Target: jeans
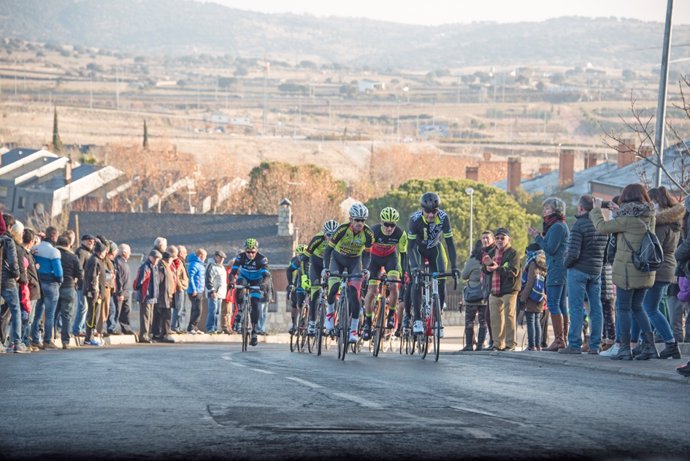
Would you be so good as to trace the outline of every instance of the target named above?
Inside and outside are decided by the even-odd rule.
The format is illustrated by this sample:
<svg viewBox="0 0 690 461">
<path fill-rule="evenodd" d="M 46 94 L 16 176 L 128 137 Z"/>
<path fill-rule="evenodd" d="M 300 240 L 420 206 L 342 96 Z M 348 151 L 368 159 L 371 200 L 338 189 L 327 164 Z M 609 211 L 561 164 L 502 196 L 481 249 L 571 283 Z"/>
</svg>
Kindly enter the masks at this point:
<svg viewBox="0 0 690 461">
<path fill-rule="evenodd" d="M 111 334 L 115 332 L 117 328 L 118 323 L 120 314 L 120 304 L 118 303 L 115 295 L 109 297 L 110 307 L 108 312 L 108 316 L 106 325 L 106 329 L 107 333 Z"/>
<path fill-rule="evenodd" d="M 665 342 L 669 343 L 674 341 L 673 333 L 669 324 L 665 316 L 661 313 L 659 308 L 662 299 L 665 294 L 669 284 L 668 282 L 655 282 L 653 286 L 647 290 L 643 302 L 643 308 L 651 324 L 661 336 Z M 635 339 L 634 328 L 631 338 Z M 635 321 L 632 325 L 635 326 Z"/>
<path fill-rule="evenodd" d="M 631 339 L 630 333 L 631 331 L 631 320 L 633 315 L 641 329 L 643 333 L 651 333 L 651 326 L 646 314 L 643 311 L 642 305 L 647 289 L 645 288 L 625 290 L 617 286 L 616 290 L 617 294 L 617 316 L 619 320 L 619 336 L 622 347 L 629 347 Z"/>
<path fill-rule="evenodd" d="M 537 312 L 525 312 L 526 327 L 528 336 L 528 347 L 532 348 L 540 346 L 541 336 L 542 331 L 541 328 L 541 323 L 540 321 L 541 313 Z"/>
<path fill-rule="evenodd" d="M 61 333 L 61 340 L 63 344 L 70 343 L 70 331 L 71 320 L 77 300 L 77 293 L 74 287 L 66 287 L 59 290 L 58 309 L 62 320 L 60 329 Z"/>
<path fill-rule="evenodd" d="M 22 326 L 21 339 L 23 343 L 28 347 L 30 343 L 30 332 L 34 317 L 35 313 L 35 308 L 37 301 L 32 299 L 31 304 L 31 311 L 26 321 L 22 321 Z"/>
<path fill-rule="evenodd" d="M 72 327 L 72 334 L 75 335 L 86 332 L 85 331 L 86 326 L 85 323 L 87 307 L 86 297 L 81 289 L 77 289 L 77 303 L 76 310 Z"/>
<path fill-rule="evenodd" d="M 190 294 L 191 307 L 191 311 L 190 316 L 189 323 L 187 327 L 187 331 L 193 331 L 198 330 L 198 322 L 201 315 L 201 302 L 202 296 L 199 292 L 194 298 Z"/>
<path fill-rule="evenodd" d="M 210 297 L 208 299 L 208 310 L 206 324 L 206 332 L 208 333 L 218 331 L 218 319 L 221 307 L 222 299 L 218 297 L 214 299 Z"/>
<path fill-rule="evenodd" d="M 687 320 L 690 313 L 690 303 L 681 301 L 675 296 L 670 296 L 667 298 L 668 302 L 671 320 L 671 326 L 676 342 L 688 342 L 690 339 L 690 321 Z M 682 326 L 685 325 L 685 329 Z M 684 323 L 684 317 L 685 319 L 685 324 Z"/>
<path fill-rule="evenodd" d="M 22 328 L 21 309 L 19 299 L 18 289 L 16 284 L 13 286 L 3 287 L 0 295 L 5 302 L 10 312 L 11 317 L 10 324 L 10 331 L 8 336 L 10 336 L 12 345 L 16 345 L 21 341 Z"/>
<path fill-rule="evenodd" d="M 176 291 L 173 300 L 172 318 L 171 325 L 171 329 L 174 331 L 178 331 L 182 329 L 181 326 L 185 325 L 186 309 L 186 299 L 185 292 L 180 290 L 181 291 Z"/>
<path fill-rule="evenodd" d="M 259 332 L 265 332 L 265 325 L 268 309 L 268 302 L 261 302 L 260 307 L 260 314 L 258 323 L 257 328 Z"/>
<path fill-rule="evenodd" d="M 547 308 L 552 315 L 556 315 L 560 314 L 564 316 L 568 316 L 568 308 L 566 302 L 566 284 L 560 285 L 547 285 L 545 290 L 547 298 Z"/>
<path fill-rule="evenodd" d="M 590 346 L 591 350 L 598 350 L 600 346 L 603 329 L 603 311 L 601 301 L 601 278 L 600 274 L 592 275 L 573 268 L 567 270 L 567 288 L 569 296 L 570 322 L 568 334 L 568 342 L 571 347 L 578 350 L 582 345 L 582 341 L 583 321 L 586 313 L 584 307 L 584 298 L 586 294 L 589 303 L 590 312 L 589 314 L 591 330 L 590 339 Z"/>
<path fill-rule="evenodd" d="M 59 297 L 59 284 L 56 282 L 46 282 L 42 281 L 40 282 L 43 295 L 36 305 L 36 311 L 31 330 L 31 338 L 33 343 L 40 343 L 40 338 L 39 325 L 44 312 L 45 316 L 44 334 L 43 343 L 52 343 L 56 309 Z"/>
</svg>

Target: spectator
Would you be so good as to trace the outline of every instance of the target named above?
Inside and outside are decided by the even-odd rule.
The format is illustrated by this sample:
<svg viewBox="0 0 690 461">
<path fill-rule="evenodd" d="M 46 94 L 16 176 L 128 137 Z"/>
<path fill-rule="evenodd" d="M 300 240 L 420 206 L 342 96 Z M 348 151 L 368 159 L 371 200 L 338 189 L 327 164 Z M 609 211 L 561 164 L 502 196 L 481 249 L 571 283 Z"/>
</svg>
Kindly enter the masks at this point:
<svg viewBox="0 0 690 461">
<path fill-rule="evenodd" d="M 491 326 L 491 318 L 489 310 L 489 305 L 488 301 L 490 292 L 490 274 L 482 265 L 482 275 L 481 280 L 484 298 L 486 303 L 485 314 L 484 314 L 490 339 L 488 346 L 489 350 L 493 348 L 493 336 Z M 483 245 L 482 252 L 482 260 L 486 254 L 493 259 L 497 250 L 496 247 L 495 236 L 491 230 L 487 230 L 482 233 L 481 240 Z"/>
<path fill-rule="evenodd" d="M 564 263 L 567 269 L 567 287 L 570 315 L 570 328 L 568 332 L 568 346 L 557 352 L 564 354 L 581 354 L 583 322 L 587 314 L 584 307 L 585 294 L 589 305 L 589 315 L 591 331 L 589 343 L 589 354 L 598 354 L 600 349 L 603 326 L 603 312 L 601 302 L 601 275 L 608 236 L 597 232 L 590 217 L 594 199 L 591 195 L 582 195 L 579 200 L 576 220 L 570 232 Z"/>
<path fill-rule="evenodd" d="M 177 288 L 174 300 L 172 315 L 171 328 L 175 333 L 180 334 L 184 332 L 182 325 L 185 325 L 186 309 L 186 294 L 189 284 L 189 278 L 186 265 L 187 252 L 186 247 L 181 244 L 176 247 L 172 246 L 168 249 L 174 257 L 173 262 L 174 270 L 177 276 Z"/>
<path fill-rule="evenodd" d="M 83 280 L 84 272 L 76 255 L 71 251 L 69 234 L 63 234 L 58 238 L 57 247 L 61 255 L 61 263 L 63 270 L 63 281 L 60 287 L 58 302 L 58 310 L 62 319 L 61 328 L 61 333 L 62 349 L 70 349 L 70 327 L 72 324 L 72 317 L 75 309 L 77 298 L 76 285 Z"/>
<path fill-rule="evenodd" d="M 620 197 L 620 207 L 613 202 L 608 206 L 618 214 L 609 221 L 604 218 L 601 207 L 602 201 L 595 198 L 594 207 L 590 215 L 597 231 L 608 234 L 617 233 L 617 242 L 612 279 L 617 289 L 617 317 L 619 322 L 620 340 L 620 349 L 617 355 L 610 358 L 618 360 L 632 360 L 630 343 L 631 335 L 631 316 L 635 316 L 645 337 L 645 345 L 639 357 L 646 359 L 658 355 L 654 343 L 653 335 L 649 321 L 642 309 L 642 303 L 647 289 L 654 285 L 655 272 L 640 272 L 632 262 L 633 249 L 638 249 L 647 230 L 653 231 L 655 227 L 654 207 L 645 188 L 640 184 L 631 184 L 625 187 Z"/>
<path fill-rule="evenodd" d="M 534 243 L 526 247 L 527 259 L 522 277 L 523 283 L 520 293 L 520 301 L 525 307 L 525 312 L 526 326 L 528 337 L 528 351 L 541 351 L 541 326 L 540 317 L 544 310 L 545 298 L 544 287 L 538 288 L 538 281 L 545 281 L 547 268 L 544 253 L 540 246 Z"/>
<path fill-rule="evenodd" d="M 208 309 L 206 325 L 206 333 L 213 334 L 221 332 L 219 325 L 219 317 L 221 309 L 221 304 L 227 293 L 227 273 L 223 264 L 226 257 L 225 253 L 221 251 L 216 251 L 212 260 L 206 268 L 205 275 L 205 282 L 206 294 L 208 301 Z"/>
<path fill-rule="evenodd" d="M 158 270 L 156 269 L 162 255 L 159 251 L 154 249 L 149 254 L 139 268 L 133 286 L 140 304 L 140 321 L 139 342 L 144 343 L 151 343 L 151 327 L 154 307 L 158 299 L 158 292 L 160 283 Z"/>
<path fill-rule="evenodd" d="M 116 279 L 114 263 L 115 258 L 119 250 L 117 244 L 112 241 L 106 240 L 106 245 L 108 249 L 105 260 L 105 277 L 106 281 L 105 290 L 102 307 L 103 311 L 104 327 L 105 329 L 104 336 L 108 336 L 115 331 L 117 320 L 115 316 L 115 307 L 113 303 L 113 294 L 116 289 Z"/>
<path fill-rule="evenodd" d="M 170 325 L 171 321 L 171 311 L 176 285 L 175 275 L 171 268 L 172 260 L 172 255 L 167 251 L 163 253 L 162 258 L 156 267 L 159 273 L 159 280 L 158 299 L 155 306 L 157 313 L 154 318 L 159 324 L 153 329 L 154 333 L 153 339 L 158 342 L 171 343 L 175 342 L 171 335 Z"/>
<path fill-rule="evenodd" d="M 130 322 L 130 315 L 131 311 L 130 304 L 130 293 L 129 289 L 130 283 L 130 270 L 128 262 L 131 254 L 131 249 L 129 245 L 124 243 L 119 245 L 119 251 L 117 256 L 114 261 L 115 275 L 115 291 L 113 295 L 113 299 L 114 309 L 116 313 L 114 318 L 119 322 L 121 333 L 127 335 L 134 335 Z M 114 330 L 112 334 L 118 334 Z"/>
<path fill-rule="evenodd" d="M 74 320 L 72 327 L 72 334 L 75 336 L 84 336 L 85 332 L 85 326 L 86 308 L 87 304 L 83 289 L 83 281 L 79 281 L 77 285 L 77 307 Z M 82 270 L 85 268 L 86 263 L 91 256 L 95 245 L 96 238 L 89 234 L 84 234 L 82 238 L 80 247 L 75 252 L 75 254 L 79 260 Z"/>
<path fill-rule="evenodd" d="M 200 333 L 198 329 L 198 324 L 201 313 L 201 302 L 204 289 L 205 279 L 205 271 L 204 262 L 207 256 L 207 251 L 199 247 L 194 254 L 189 256 L 189 266 L 188 270 L 189 278 L 189 285 L 187 290 L 191 303 L 191 312 L 187 332 L 191 334 L 196 334 Z"/>
<path fill-rule="evenodd" d="M 10 312 L 11 317 L 9 346 L 7 348 L 6 352 L 25 353 L 29 351 L 21 341 L 22 318 L 19 295 L 18 284 L 21 274 L 15 241 L 8 229 L 6 223 L 6 219 L 14 225 L 14 218 L 10 215 L 0 216 L 0 242 L 2 271 L 1 280 L 2 286 L 0 295 L 6 304 Z"/>
<path fill-rule="evenodd" d="M 475 243 L 472 253 L 465 263 L 461 273 L 462 279 L 467 281 L 464 293 L 465 315 L 465 346 L 461 351 L 472 351 L 474 343 L 474 329 L 475 321 L 478 316 L 479 327 L 476 344 L 476 350 L 480 352 L 483 348 L 487 328 L 486 323 L 486 308 L 488 304 L 484 294 L 482 283 L 482 270 L 481 261 L 483 248 L 481 239 Z"/>
<path fill-rule="evenodd" d="M 616 339 L 614 296 L 614 287 L 612 279 L 612 275 L 613 269 L 612 264 L 615 253 L 615 235 L 609 235 L 607 241 L 607 245 L 604 256 L 604 262 L 602 267 L 601 280 L 601 297 L 603 317 L 602 351 L 606 351 L 613 347 Z"/>
<path fill-rule="evenodd" d="M 485 254 L 482 262 L 487 271 L 491 273 L 491 293 L 489 297 L 489 303 L 494 342 L 494 350 L 505 351 L 515 350 L 516 344 L 516 308 L 518 292 L 521 284 L 520 273 L 520 257 L 510 244 L 510 232 L 504 228 L 500 228 L 495 232 L 497 251 L 493 258 Z"/>
<path fill-rule="evenodd" d="M 21 248 L 27 261 L 27 285 L 29 292 L 29 301 L 22 305 L 22 310 L 29 314 L 25 319 L 22 315 L 22 341 L 27 348 L 32 352 L 36 352 L 40 349 L 31 346 L 30 335 L 30 329 L 33 321 L 35 310 L 35 306 L 41 295 L 40 286 L 36 265 L 31 249 L 36 245 L 38 239 L 35 233 L 30 229 L 25 229 L 23 235 Z"/>
<path fill-rule="evenodd" d="M 85 345 L 102 346 L 103 344 L 99 338 L 104 322 L 102 305 L 105 301 L 104 295 L 106 291 L 105 262 L 108 251 L 108 247 L 99 241 L 95 245 L 93 254 L 86 263 L 84 271 L 84 280 L 83 287 L 85 296 L 87 300 L 87 305 Z"/>
<path fill-rule="evenodd" d="M 554 342 L 544 350 L 554 352 L 561 348 L 566 348 L 565 333 L 568 329 L 568 311 L 566 301 L 566 269 L 564 263 L 564 258 L 569 235 L 569 231 L 565 221 L 566 206 L 563 200 L 556 197 L 550 197 L 543 201 L 543 232 L 531 227 L 527 230 L 544 251 L 546 255 L 547 271 L 546 290 L 547 304 L 551 317 L 554 330 Z"/>
<path fill-rule="evenodd" d="M 37 304 L 31 330 L 32 346 L 42 349 L 58 349 L 53 342 L 53 337 L 55 316 L 59 295 L 59 290 L 63 280 L 63 273 L 60 253 L 55 247 L 58 234 L 57 229 L 51 226 L 45 230 L 46 238 L 32 250 L 37 264 L 42 296 Z M 43 314 L 45 313 L 45 326 L 43 341 L 41 344 L 39 328 Z"/>
</svg>

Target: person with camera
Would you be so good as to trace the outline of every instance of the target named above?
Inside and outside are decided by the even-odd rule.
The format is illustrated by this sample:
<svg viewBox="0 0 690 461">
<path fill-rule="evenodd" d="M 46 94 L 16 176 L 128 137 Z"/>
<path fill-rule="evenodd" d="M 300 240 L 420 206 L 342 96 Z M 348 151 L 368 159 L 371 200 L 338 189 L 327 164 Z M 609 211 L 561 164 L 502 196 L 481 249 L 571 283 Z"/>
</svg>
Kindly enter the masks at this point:
<svg viewBox="0 0 690 461">
<path fill-rule="evenodd" d="M 487 332 L 486 313 L 487 301 L 482 284 L 482 267 L 481 263 L 483 248 L 482 239 L 476 241 L 470 257 L 466 261 L 461 273 L 461 278 L 467 282 L 463 291 L 463 295 L 465 306 L 465 338 L 466 346 L 460 351 L 472 351 L 474 343 L 474 328 L 475 320 L 478 316 L 479 327 L 476 344 L 476 351 L 482 351 Z"/>
<path fill-rule="evenodd" d="M 613 268 L 613 282 L 616 287 L 618 301 L 616 314 L 619 322 L 620 340 L 620 348 L 618 354 L 610 359 L 617 360 L 632 360 L 631 343 L 631 317 L 635 317 L 644 335 L 645 344 L 639 357 L 643 359 L 658 356 L 649 320 L 643 310 L 642 305 L 647 290 L 654 285 L 656 273 L 654 271 L 646 272 L 639 269 L 633 261 L 633 254 L 640 246 L 648 230 L 653 232 L 656 225 L 654 207 L 645 187 L 640 184 L 630 184 L 624 188 L 620 196 L 620 207 L 611 201 L 607 204 L 609 209 L 617 213 L 609 221 L 603 216 L 601 199 L 595 199 L 590 215 L 596 231 L 606 234 L 617 233 L 617 242 Z"/>
</svg>

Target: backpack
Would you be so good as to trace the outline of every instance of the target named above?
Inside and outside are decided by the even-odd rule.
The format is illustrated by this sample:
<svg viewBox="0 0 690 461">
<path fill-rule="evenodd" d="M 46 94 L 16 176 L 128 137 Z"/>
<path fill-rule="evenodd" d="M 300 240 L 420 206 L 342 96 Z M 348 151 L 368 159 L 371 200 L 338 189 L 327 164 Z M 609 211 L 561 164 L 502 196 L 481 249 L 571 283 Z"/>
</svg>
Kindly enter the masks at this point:
<svg viewBox="0 0 690 461">
<path fill-rule="evenodd" d="M 545 277 L 541 270 L 539 270 L 536 275 L 533 287 L 529 295 L 529 299 L 537 303 L 541 303 L 546 297 L 545 290 Z"/>
<path fill-rule="evenodd" d="M 621 234 L 628 248 L 632 253 L 632 261 L 635 268 L 642 272 L 653 272 L 659 269 L 664 261 L 663 249 L 658 238 L 655 233 L 650 232 L 649 228 L 641 219 L 640 221 L 645 227 L 645 233 L 640 244 L 640 248 L 635 252 L 625 236 L 625 232 Z"/>
</svg>

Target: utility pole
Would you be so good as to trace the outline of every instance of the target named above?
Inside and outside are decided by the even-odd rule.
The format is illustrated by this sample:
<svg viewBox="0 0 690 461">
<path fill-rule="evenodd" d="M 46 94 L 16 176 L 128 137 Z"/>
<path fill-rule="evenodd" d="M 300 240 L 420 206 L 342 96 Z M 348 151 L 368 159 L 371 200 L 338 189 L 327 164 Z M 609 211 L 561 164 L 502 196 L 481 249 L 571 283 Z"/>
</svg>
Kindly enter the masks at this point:
<svg viewBox="0 0 690 461">
<path fill-rule="evenodd" d="M 674 0 L 667 0 L 667 8 L 664 37 L 659 87 L 658 102 L 656 117 L 655 138 L 655 142 L 658 154 L 658 163 L 655 180 L 656 187 L 661 187 L 662 171 L 662 167 L 664 155 L 664 142 L 666 109 L 667 87 L 669 72 L 668 66 L 670 57 L 670 49 L 673 6 Z"/>
</svg>

